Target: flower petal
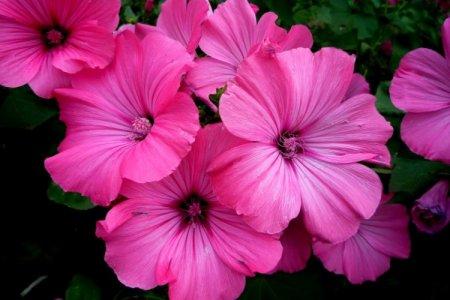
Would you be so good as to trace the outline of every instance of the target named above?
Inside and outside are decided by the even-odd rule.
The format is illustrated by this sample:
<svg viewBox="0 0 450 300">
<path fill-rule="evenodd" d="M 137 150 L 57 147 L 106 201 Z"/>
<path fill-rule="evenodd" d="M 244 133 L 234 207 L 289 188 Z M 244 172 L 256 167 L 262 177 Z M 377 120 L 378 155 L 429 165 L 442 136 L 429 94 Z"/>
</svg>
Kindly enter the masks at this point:
<svg viewBox="0 0 450 300">
<path fill-rule="evenodd" d="M 63 71 L 69 73 L 76 73 L 85 68 L 96 68 L 103 69 L 111 62 L 114 56 L 114 52 L 115 44 L 112 32 L 93 23 L 85 23 L 76 26 L 73 30 L 64 46 L 63 46 L 54 50 L 54 56 L 53 65 Z"/>
<path fill-rule="evenodd" d="M 145 115 L 146 111 L 144 104 L 141 87 L 142 83 L 139 69 L 142 64 L 142 49 L 136 36 L 131 32 L 125 31 L 116 38 L 116 50 L 114 62 L 103 70 L 85 70 L 77 74 L 73 77 L 72 84 L 74 88 L 100 95 L 109 101 L 114 106 L 120 108 L 121 111 L 128 115 L 131 119 Z"/>
<path fill-rule="evenodd" d="M 448 108 L 432 112 L 418 113 L 408 113 L 404 118 L 401 125 L 401 138 L 412 151 L 431 160 L 438 160 L 450 164 L 450 139 L 448 138 L 450 135 L 450 107 Z"/>
<path fill-rule="evenodd" d="M 245 276 L 227 266 L 219 257 L 215 252 L 211 245 L 205 228 L 201 226 L 189 227 L 179 233 L 178 237 L 170 240 L 161 251 L 164 255 L 160 256 L 159 266 L 157 274 L 158 278 L 169 278 L 176 274 L 176 280 L 169 284 L 169 298 L 174 299 L 198 299 L 202 300 L 217 299 L 236 299 L 244 289 L 245 283 Z"/>
<path fill-rule="evenodd" d="M 290 128 L 304 128 L 338 106 L 343 100 L 348 89 L 352 79 L 355 57 L 348 54 L 341 50 L 333 48 L 323 48 L 317 52 L 312 57 L 310 49 L 298 48 L 280 53 L 277 56 L 283 69 L 287 79 L 287 85 L 290 92 L 289 99 L 287 108 L 285 113 Z M 338 74 L 333 76 L 329 74 Z"/>
<path fill-rule="evenodd" d="M 410 52 L 403 57 L 391 83 L 390 90 L 390 94 L 394 105 L 399 108 L 407 112 L 412 112 L 416 113 L 436 111 L 450 106 L 450 86 L 449 82 L 450 74 L 450 67 L 442 56 L 432 50 L 421 48 Z"/>
<path fill-rule="evenodd" d="M 131 145 L 130 141 L 127 137 L 126 127 L 123 122 L 121 113 L 112 109 L 109 103 L 93 94 L 69 89 L 62 89 L 55 92 L 61 111 L 61 118 L 68 127 L 65 139 L 60 147 L 60 153 L 45 160 L 45 166 L 54 181 L 66 191 L 77 192 L 89 197 L 95 203 L 102 205 L 107 205 L 117 197 L 122 181 L 120 173 L 120 166 L 124 155 Z"/>
<path fill-rule="evenodd" d="M 201 26 L 206 17 L 209 10 L 209 2 L 206 0 L 193 0 L 189 1 L 185 0 L 167 0 L 162 4 L 161 11 L 157 21 L 157 27 L 169 37 L 181 43 L 185 47 L 189 53 L 193 53 L 197 47 L 201 37 Z"/>
<path fill-rule="evenodd" d="M 197 59 L 195 65 L 188 73 L 186 79 L 187 84 L 195 93 L 199 97 L 212 109 L 217 110 L 217 106 L 209 100 L 209 95 L 215 94 L 217 89 L 226 86 L 228 81 L 234 78 L 236 71 L 235 67 L 225 62 L 208 57 L 207 57 Z"/>
<path fill-rule="evenodd" d="M 275 236 L 259 233 L 245 223 L 233 210 L 226 208 L 219 207 L 211 210 L 210 227 L 210 238 L 211 244 L 218 256 L 232 269 L 248 276 L 253 276 L 255 272 L 262 273 L 268 273 L 275 267 L 280 259 L 283 250 L 279 241 Z"/>
<path fill-rule="evenodd" d="M 362 222 L 359 229 L 359 233 L 373 248 L 382 253 L 391 257 L 404 258 L 408 258 L 410 251 L 410 243 L 408 230 L 409 220 L 408 214 L 405 207 L 399 204 L 385 204 L 380 206 L 375 214 L 369 219 Z"/>
<path fill-rule="evenodd" d="M 368 83 L 362 75 L 357 73 L 353 73 L 352 80 L 344 98 L 349 99 L 360 94 L 369 94 L 370 92 L 370 88 Z"/>
<path fill-rule="evenodd" d="M 200 127 L 198 117 L 198 110 L 190 97 L 183 93 L 179 93 L 165 106 L 165 111 L 161 111 L 155 116 L 154 123 L 150 132 L 144 140 L 136 144 L 136 146 L 127 153 L 122 165 L 122 175 L 126 178 L 142 183 L 160 180 L 174 172 L 181 161 L 187 154 L 191 146 Z"/>
<path fill-rule="evenodd" d="M 72 28 L 78 24 L 90 21 L 97 21 L 98 25 L 102 27 L 111 33 L 115 30 L 119 23 L 119 13 L 121 5 L 121 0 L 97 0 L 91 1 L 77 0 L 55 1 L 50 1 L 49 5 L 56 16 L 53 16 L 63 25 L 68 28 Z"/>
<path fill-rule="evenodd" d="M 387 140 L 391 137 L 393 130 L 389 124 L 377 111 L 375 105 L 375 97 L 368 94 L 360 94 L 347 100 L 330 112 L 302 131 L 302 138 L 304 142 L 304 149 L 308 154 L 325 161 L 336 163 L 351 163 L 364 160 L 389 166 L 390 164 L 390 154 L 385 144 Z"/>
<path fill-rule="evenodd" d="M 372 216 L 381 200 L 382 184 L 375 172 L 364 166 L 357 164 L 347 164 L 335 165 L 305 157 L 296 162 L 297 174 L 300 179 L 297 184 L 299 185 L 303 208 L 302 213 L 306 228 L 310 234 L 324 240 L 332 242 L 341 242 L 353 235 L 357 230 L 361 221 Z"/>
<path fill-rule="evenodd" d="M 398 204 L 385 204 L 383 203 L 369 220 L 363 220 L 357 233 L 343 242 L 335 244 L 317 241 L 313 244 L 314 254 L 318 256 L 328 270 L 340 274 L 345 274 L 351 283 L 358 284 L 368 280 L 374 281 L 382 274 L 388 270 L 390 265 L 390 256 L 401 258 L 407 258 L 409 254 L 410 248 L 408 229 L 408 216 L 404 207 Z"/>
<path fill-rule="evenodd" d="M 220 102 L 220 114 L 223 121 L 228 130 L 233 134 L 242 138 L 253 141 L 271 142 L 278 137 L 283 128 L 283 112 L 290 109 L 288 101 L 288 92 L 286 86 L 287 79 L 276 60 L 271 57 L 265 56 L 253 55 L 242 63 L 238 70 L 235 80 L 229 83 L 226 91 L 222 96 Z M 305 64 L 304 69 L 309 68 Z"/>
<path fill-rule="evenodd" d="M 18 87 L 27 83 L 38 73 L 45 58 L 45 50 L 41 40 L 40 33 L 34 29 L 18 23 L 11 19 L 0 16 L 0 70 L 0 85 L 11 87 Z M 2 1 L 0 5 L 5 5 Z"/>
<path fill-rule="evenodd" d="M 281 271 L 291 273 L 297 272 L 305 268 L 312 252 L 311 237 L 298 217 L 290 222 L 289 226 L 284 231 L 281 237 L 281 241 L 283 248 L 283 254 L 277 266 L 274 271 Z"/>
<path fill-rule="evenodd" d="M 222 119 L 228 130 L 238 136 L 253 141 L 273 142 L 284 131 L 299 131 L 339 105 L 343 99 L 352 78 L 354 58 L 339 50 L 329 48 L 325 48 L 314 54 L 309 49 L 303 48 L 298 48 L 270 56 L 260 55 L 254 55 L 244 61 L 239 68 L 236 78 L 228 87 L 221 100 L 220 111 Z M 330 76 L 331 72 L 340 76 Z"/>
<path fill-rule="evenodd" d="M 178 225 L 177 213 L 164 199 L 160 199 L 153 197 L 150 202 L 147 198 L 130 199 L 115 206 L 108 212 L 106 219 L 97 223 L 96 235 L 104 240 L 106 244 L 106 249 L 105 260 L 108 264 L 115 272 L 122 283 L 129 287 L 135 287 L 143 289 L 150 289 L 158 285 L 166 284 L 172 278 L 157 278 L 157 266 L 161 251 L 167 242 L 177 235 Z"/>
<path fill-rule="evenodd" d="M 47 54 L 43 61 L 43 62 L 39 71 L 33 79 L 29 83 L 29 85 L 35 94 L 43 98 L 49 99 L 53 97 L 53 93 L 55 89 L 62 88 L 67 88 L 71 87 L 71 78 L 70 74 L 65 73 L 52 65 L 53 58 L 53 54 Z"/>
<path fill-rule="evenodd" d="M 301 181 L 296 175 L 295 170 L 287 162 L 282 159 L 275 146 L 252 143 L 246 143 L 223 153 L 212 163 L 210 171 L 214 189 L 220 202 L 236 210 L 238 214 L 243 214 L 247 223 L 260 232 L 273 233 L 279 232 L 286 228 L 291 220 L 298 215 L 300 208 L 300 200 L 299 185 Z"/>
<path fill-rule="evenodd" d="M 164 111 L 166 106 L 172 101 L 179 89 L 182 77 L 188 70 L 192 62 L 192 57 L 188 54 L 186 50 L 182 45 L 158 32 L 152 32 L 147 35 L 142 42 L 143 56 L 142 68 L 143 72 L 142 80 L 144 85 L 143 96 L 147 103 L 147 109 L 152 115 L 157 116 L 160 111 Z"/>
<path fill-rule="evenodd" d="M 218 6 L 214 12 L 203 24 L 203 30 L 202 37 L 200 41 L 200 47 L 208 56 L 228 63 L 235 66 L 245 59 L 253 43 L 255 28 L 256 30 L 256 16 L 247 0 L 228 0 Z"/>
<path fill-rule="evenodd" d="M 40 1 L 32 0 L 13 1 L 9 0 L 0 0 L 0 16 L 8 17 L 23 25 L 31 27 L 36 27 L 42 24 L 51 24 L 51 12 L 49 8 L 49 1 L 47 0 Z"/>
</svg>

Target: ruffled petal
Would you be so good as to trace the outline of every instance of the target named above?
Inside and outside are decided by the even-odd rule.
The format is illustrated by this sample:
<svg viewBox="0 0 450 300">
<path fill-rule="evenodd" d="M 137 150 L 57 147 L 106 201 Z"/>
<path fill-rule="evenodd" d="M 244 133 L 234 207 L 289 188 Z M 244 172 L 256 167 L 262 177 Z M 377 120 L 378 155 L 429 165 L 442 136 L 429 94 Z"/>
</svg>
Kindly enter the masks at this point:
<svg viewBox="0 0 450 300">
<path fill-rule="evenodd" d="M 226 86 L 228 81 L 234 78 L 236 71 L 236 67 L 225 62 L 208 57 L 207 57 L 197 59 L 195 65 L 188 73 L 186 79 L 186 83 L 189 87 L 199 97 L 211 108 L 216 111 L 217 107 L 209 99 L 209 95 L 215 94 L 217 89 Z"/>
<path fill-rule="evenodd" d="M 450 66 L 443 57 L 434 51 L 422 48 L 411 51 L 402 58 L 400 65 L 395 74 L 390 87 L 390 94 L 394 105 L 399 108 L 407 112 L 412 112 L 416 113 L 436 111 L 450 106 Z"/>
<path fill-rule="evenodd" d="M 448 108 L 432 112 L 420 113 L 408 113 L 404 118 L 401 125 L 401 138 L 412 151 L 431 160 L 438 160 L 450 164 L 450 139 L 448 138 L 450 135 L 450 107 Z"/>
<path fill-rule="evenodd" d="M 292 26 L 285 38 L 280 44 L 280 47 L 283 51 L 293 49 L 300 47 L 307 48 L 311 48 L 313 44 L 313 37 L 311 32 L 307 26 L 303 25 L 297 25 Z"/>
<path fill-rule="evenodd" d="M 69 73 L 76 73 L 85 68 L 96 68 L 103 69 L 112 61 L 114 54 L 115 42 L 111 31 L 96 25 L 96 23 L 84 23 L 75 27 L 63 47 L 55 49 L 53 54 L 54 56 L 53 65 L 63 71 Z"/>
<path fill-rule="evenodd" d="M 299 214 L 301 202 L 299 188 L 301 181 L 297 176 L 293 167 L 281 157 L 275 146 L 252 143 L 247 143 L 230 150 L 219 156 L 213 163 L 210 170 L 214 189 L 220 202 L 236 210 L 238 214 L 243 214 L 246 222 L 260 232 L 273 233 L 279 232 L 286 228 L 291 220 Z"/>
<path fill-rule="evenodd" d="M 200 47 L 208 56 L 228 63 L 234 66 L 236 66 L 247 57 L 249 51 L 253 43 L 256 26 L 256 16 L 247 0 L 228 0 L 218 6 L 214 12 L 203 24 L 203 30 L 202 37 L 200 41 Z"/>
<path fill-rule="evenodd" d="M 374 171 L 364 166 L 357 164 L 349 164 L 335 165 L 305 157 L 296 162 L 297 176 L 302 179 L 298 181 L 302 203 L 302 215 L 307 229 L 310 234 L 321 239 L 336 243 L 343 241 L 356 233 L 361 221 L 371 217 L 375 211 L 381 199 L 382 185 L 380 180 Z"/>
<path fill-rule="evenodd" d="M 304 144 L 304 151 L 309 155 L 333 163 L 352 163 L 364 160 L 388 166 L 390 165 L 390 154 L 385 144 L 387 140 L 391 137 L 393 130 L 389 124 L 377 111 L 375 105 L 375 97 L 368 94 L 360 94 L 349 99 L 333 110 L 302 131 L 302 137 Z"/>
<path fill-rule="evenodd" d="M 39 71 L 45 59 L 45 50 L 41 40 L 40 33 L 36 30 L 18 23 L 11 19 L 0 16 L 0 70 L 0 85 L 11 87 L 19 87 L 29 82 Z M 0 7 L 5 4 L 1 2 Z"/>
<path fill-rule="evenodd" d="M 207 0 L 193 0 L 189 1 L 183 0 L 167 0 L 162 5 L 160 14 L 157 21 L 157 27 L 169 37 L 179 42 L 186 47 L 189 53 L 193 53 L 197 47 L 201 37 L 201 26 L 206 17 L 209 10 L 209 4 Z"/>
<path fill-rule="evenodd" d="M 289 226 L 284 231 L 280 240 L 283 247 L 283 254 L 277 266 L 273 271 L 281 271 L 291 273 L 297 272 L 305 268 L 312 252 L 311 237 L 300 220 L 300 218 L 296 218 L 290 222 Z"/>
<path fill-rule="evenodd" d="M 66 137 L 60 148 L 60 153 L 45 160 L 45 166 L 54 181 L 66 191 L 77 192 L 89 197 L 95 204 L 107 205 L 117 197 L 122 181 L 120 170 L 121 163 L 124 155 L 132 144 L 127 135 L 127 126 L 120 112 L 116 110 L 105 100 L 93 94 L 69 89 L 70 90 L 59 90 L 55 92 L 61 111 L 61 118 L 67 125 Z"/>
</svg>

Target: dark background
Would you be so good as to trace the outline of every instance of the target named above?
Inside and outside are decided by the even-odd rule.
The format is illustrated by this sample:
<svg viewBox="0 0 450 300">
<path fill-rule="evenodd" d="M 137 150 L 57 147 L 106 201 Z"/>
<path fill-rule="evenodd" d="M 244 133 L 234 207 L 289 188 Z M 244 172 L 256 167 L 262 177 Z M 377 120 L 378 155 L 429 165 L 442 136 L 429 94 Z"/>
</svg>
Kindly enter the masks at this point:
<svg viewBox="0 0 450 300">
<path fill-rule="evenodd" d="M 54 186 L 48 191 L 51 181 L 43 166 L 44 159 L 53 154 L 64 135 L 64 125 L 58 121 L 57 107 L 54 101 L 39 100 L 26 88 L 11 90 L 2 88 L 0 92 L 0 123 L 1 221 L 0 270 L 2 275 L 0 299 L 153 299 L 166 298 L 166 291 L 164 287 L 148 292 L 129 289 L 120 284 L 103 259 L 104 245 L 95 235 L 95 222 L 105 216 L 106 208 L 91 208 L 87 200 L 76 195 L 64 195 Z M 394 170 L 376 169 L 385 184 L 385 190 L 396 192 L 394 200 L 408 206 L 440 178 L 449 177 L 449 167 L 427 161 L 411 153 L 398 137 L 398 128 L 403 114 L 392 107 L 387 92 L 388 83 L 401 57 L 409 50 L 423 46 L 441 52 L 440 27 L 448 11 L 448 1 L 401 1 L 393 7 L 382 0 L 362 1 L 333 0 L 325 1 L 301 1 L 259 0 L 260 14 L 271 9 L 280 16 L 280 23 L 287 28 L 295 23 L 308 24 L 314 35 L 314 50 L 324 46 L 339 47 L 357 55 L 357 70 L 368 78 L 373 93 L 377 95 L 377 107 L 397 130 L 389 145 L 394 161 Z M 389 271 L 375 282 L 353 286 L 343 277 L 327 272 L 318 260 L 311 259 L 306 270 L 293 275 L 279 274 L 248 279 L 246 289 L 242 297 L 246 299 L 333 299 L 337 298 L 376 299 L 398 297 L 414 299 L 450 299 L 450 237 L 448 228 L 433 236 L 421 234 L 411 225 L 412 252 L 409 260 L 393 260 Z M 159 8 L 149 13 L 144 11 L 144 1 L 123 0 L 122 22 L 148 22 L 153 24 Z M 22 298 L 19 294 L 42 275 L 46 277 Z M 200 105 L 203 124 L 211 118 L 211 113 Z"/>
</svg>

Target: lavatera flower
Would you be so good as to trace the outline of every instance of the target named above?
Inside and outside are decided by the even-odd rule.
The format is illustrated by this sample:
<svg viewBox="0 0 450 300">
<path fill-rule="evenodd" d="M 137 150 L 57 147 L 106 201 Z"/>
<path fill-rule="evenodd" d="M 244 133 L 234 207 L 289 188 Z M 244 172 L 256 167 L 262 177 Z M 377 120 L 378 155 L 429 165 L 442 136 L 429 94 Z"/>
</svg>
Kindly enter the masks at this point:
<svg viewBox="0 0 450 300">
<path fill-rule="evenodd" d="M 28 83 L 37 95 L 44 98 L 51 98 L 54 88 L 70 87 L 70 75 L 87 68 L 105 68 L 112 60 L 114 56 L 114 45 L 113 32 L 117 26 L 119 21 L 120 0 L 0 0 L 0 84 L 9 87 L 18 87 Z"/>
<path fill-rule="evenodd" d="M 282 247 L 276 236 L 259 233 L 246 224 L 233 210 L 224 206 L 218 202 L 206 172 L 209 164 L 216 155 L 242 142 L 229 134 L 221 124 L 214 124 L 200 130 L 191 151 L 172 175 L 158 182 L 142 184 L 126 181 L 121 192 L 128 199 L 112 208 L 104 220 L 97 223 L 97 235 L 106 242 L 105 260 L 115 272 L 122 283 L 130 287 L 150 289 L 158 285 L 169 284 L 169 299 L 236 299 L 243 290 L 246 276 L 252 276 L 256 272 L 264 273 L 269 272 L 278 264 L 282 251 Z"/>
<path fill-rule="evenodd" d="M 448 180 L 442 180 L 437 183 L 419 199 L 417 200 L 412 209 L 411 213 L 413 222 L 420 231 L 431 234 L 436 233 L 443 229 L 450 221 L 450 197 L 448 196 L 449 186 Z"/>
<path fill-rule="evenodd" d="M 412 151 L 431 160 L 438 160 L 450 165 L 450 18 L 447 18 L 442 27 L 442 40 L 445 57 L 430 49 L 422 48 L 414 50 L 406 54 L 402 59 L 399 67 L 395 73 L 390 89 L 390 93 L 394 105 L 407 113 L 401 123 L 401 138 Z"/>
<path fill-rule="evenodd" d="M 59 148 L 59 153 L 45 161 L 45 166 L 54 181 L 66 191 L 78 192 L 91 198 L 95 204 L 107 205 L 116 198 L 124 178 L 140 182 L 157 181 L 171 174 L 188 152 L 199 128 L 198 111 L 190 96 L 178 91 L 182 77 L 192 60 L 185 48 L 175 41 L 159 33 L 151 33 L 141 42 L 131 31 L 125 31 L 118 36 L 115 61 L 105 70 L 87 71 L 76 75 L 72 82 L 73 89 L 57 89 L 55 93 L 61 112 L 61 119 L 67 126 L 66 136 Z"/>
<path fill-rule="evenodd" d="M 367 86 L 361 76 L 353 73 L 354 57 L 338 49 L 325 48 L 315 53 L 305 48 L 298 48 L 269 56 L 257 54 L 244 61 L 238 69 L 236 78 L 231 82 L 221 100 L 219 111 L 225 126 L 232 134 L 245 139 L 246 143 L 223 153 L 214 161 L 210 169 L 213 185 L 220 201 L 236 210 L 251 226 L 260 231 L 270 233 L 280 232 L 301 212 L 302 220 L 309 233 L 322 239 L 337 242 L 344 240 L 356 232 L 361 220 L 372 216 L 381 198 L 382 186 L 380 180 L 374 171 L 358 162 L 367 162 L 390 165 L 390 156 L 385 143 L 392 134 L 392 128 L 375 109 L 375 97 L 367 93 Z"/>
</svg>

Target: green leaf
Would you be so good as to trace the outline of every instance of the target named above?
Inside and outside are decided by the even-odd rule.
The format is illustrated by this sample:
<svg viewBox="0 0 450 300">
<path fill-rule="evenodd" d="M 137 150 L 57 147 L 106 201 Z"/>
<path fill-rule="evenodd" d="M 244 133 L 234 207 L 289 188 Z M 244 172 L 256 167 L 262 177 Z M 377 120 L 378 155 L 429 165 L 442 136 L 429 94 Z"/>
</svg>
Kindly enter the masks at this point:
<svg viewBox="0 0 450 300">
<path fill-rule="evenodd" d="M 376 106 L 379 112 L 383 114 L 388 114 L 401 115 L 404 113 L 403 112 L 395 107 L 392 103 L 388 93 L 389 89 L 389 82 L 385 81 L 380 83 L 377 89 L 376 94 L 377 101 L 376 102 Z"/>
<path fill-rule="evenodd" d="M 33 129 L 57 114 L 57 109 L 48 101 L 40 99 L 34 95 L 32 93 L 29 89 L 25 88 L 12 89 L 0 108 L 0 127 L 29 129 Z"/>
<path fill-rule="evenodd" d="M 360 40 L 366 39 L 372 37 L 378 28 L 378 23 L 377 19 L 374 18 L 366 15 L 353 15 L 352 18 L 354 27 L 357 29 L 357 38 Z"/>
<path fill-rule="evenodd" d="M 270 276 L 262 276 L 260 275 L 247 280 L 246 288 L 240 298 L 243 300 L 273 300 L 306 299 L 321 299 L 324 297 L 323 290 L 318 275 L 307 270 L 293 274 L 278 273 Z"/>
<path fill-rule="evenodd" d="M 392 192 L 405 192 L 415 196 L 421 193 L 428 187 L 437 180 L 438 173 L 448 172 L 450 168 L 443 164 L 438 162 L 429 161 L 421 159 L 397 158 L 394 164 L 394 168 L 392 174 L 389 184 L 389 190 Z"/>
<path fill-rule="evenodd" d="M 101 292 L 99 288 L 92 279 L 79 274 L 76 274 L 72 279 L 65 293 L 65 300 L 101 300 Z"/>
<path fill-rule="evenodd" d="M 51 183 L 48 189 L 47 193 L 50 200 L 59 204 L 62 204 L 71 208 L 79 210 L 87 210 L 93 208 L 94 206 L 88 197 L 84 197 L 77 193 L 66 193 L 58 186 L 54 183 Z"/>
</svg>

